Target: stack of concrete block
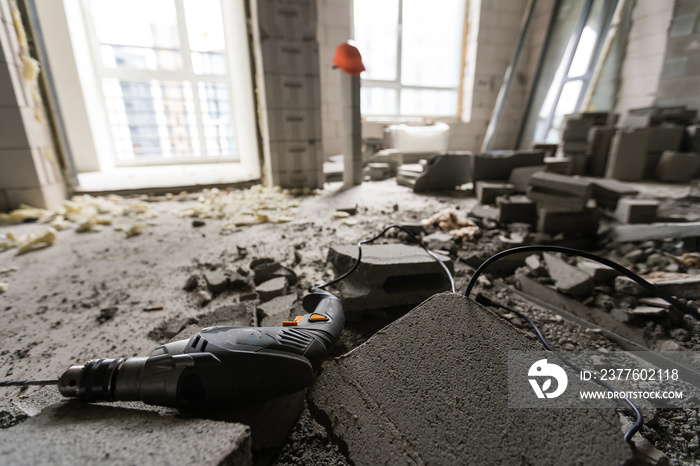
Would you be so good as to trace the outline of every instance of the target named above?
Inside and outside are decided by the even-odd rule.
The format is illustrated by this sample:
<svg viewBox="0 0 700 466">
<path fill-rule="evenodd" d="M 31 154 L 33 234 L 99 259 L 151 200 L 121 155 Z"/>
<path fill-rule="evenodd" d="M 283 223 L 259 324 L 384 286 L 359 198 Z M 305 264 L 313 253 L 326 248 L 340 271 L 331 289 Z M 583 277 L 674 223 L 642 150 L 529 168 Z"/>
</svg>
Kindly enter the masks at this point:
<svg viewBox="0 0 700 466">
<path fill-rule="evenodd" d="M 537 150 L 518 150 L 514 151 L 492 151 L 484 153 L 477 153 L 473 155 L 471 170 L 471 177 L 473 182 L 479 181 L 496 180 L 500 180 L 504 181 L 508 180 L 513 169 L 520 167 L 531 166 L 542 166 L 544 163 L 544 152 Z"/>
<path fill-rule="evenodd" d="M 263 125 L 263 143 L 265 166 L 265 176 L 270 184 L 291 188 L 320 188 L 324 184 L 321 115 L 318 45 L 316 38 L 316 3 L 312 0 L 257 0 L 257 22 L 260 46 L 256 51 L 257 66 L 264 92 L 259 92 Z"/>
<path fill-rule="evenodd" d="M 595 126 L 601 126 L 606 125 L 610 115 L 606 112 L 600 112 L 598 113 L 582 113 L 565 115 L 561 130 L 561 140 L 560 151 L 564 158 L 570 161 L 567 174 L 574 175 L 582 175 L 586 173 L 588 163 L 589 131 Z"/>
<path fill-rule="evenodd" d="M 25 78 L 25 68 L 31 66 L 26 33 L 20 24 L 18 29 L 12 19 L 11 9 L 14 2 L 2 0 L 0 10 L 0 211 L 15 209 L 22 203 L 42 208 L 55 209 L 59 208 L 66 196 L 66 192 L 53 140 L 37 84 Z"/>
<path fill-rule="evenodd" d="M 587 179 L 547 172 L 540 172 L 532 175 L 527 193 L 529 199 L 537 203 L 538 217 L 538 231 L 551 234 L 594 234 L 598 228 L 598 215 L 592 210 L 587 207 L 592 191 L 592 182 Z"/>
</svg>

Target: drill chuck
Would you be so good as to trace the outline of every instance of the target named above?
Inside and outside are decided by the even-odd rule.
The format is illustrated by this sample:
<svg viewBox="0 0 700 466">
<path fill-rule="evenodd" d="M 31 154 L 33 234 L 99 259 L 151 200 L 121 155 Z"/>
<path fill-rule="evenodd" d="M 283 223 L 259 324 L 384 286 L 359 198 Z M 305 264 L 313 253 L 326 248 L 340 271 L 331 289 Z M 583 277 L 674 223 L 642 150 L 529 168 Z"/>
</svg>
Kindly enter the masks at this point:
<svg viewBox="0 0 700 466">
<path fill-rule="evenodd" d="M 71 366 L 60 378 L 58 384 L 61 394 L 87 402 L 110 401 L 142 401 L 148 404 L 181 408 L 188 410 L 207 410 L 229 405 L 252 402 L 299 391 L 309 386 L 321 364 L 337 341 L 344 324 L 344 313 L 339 300 L 329 293 L 317 289 L 304 300 L 305 307 L 311 307 L 312 312 L 280 327 L 213 327 L 204 329 L 189 339 L 177 341 L 160 346 L 148 357 L 95 359 L 82 366 Z"/>
</svg>

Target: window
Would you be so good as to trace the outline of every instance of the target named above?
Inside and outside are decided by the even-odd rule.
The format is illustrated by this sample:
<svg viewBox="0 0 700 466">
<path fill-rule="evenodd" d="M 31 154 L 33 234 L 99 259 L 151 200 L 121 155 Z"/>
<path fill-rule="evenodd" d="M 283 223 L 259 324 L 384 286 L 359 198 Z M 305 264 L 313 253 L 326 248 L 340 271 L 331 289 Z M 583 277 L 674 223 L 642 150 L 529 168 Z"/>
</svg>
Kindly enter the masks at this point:
<svg viewBox="0 0 700 466">
<path fill-rule="evenodd" d="M 541 75 L 537 83 L 532 102 L 519 146 L 528 147 L 534 142 L 558 143 L 560 138 L 560 129 L 565 115 L 580 111 L 597 63 L 602 50 L 605 38 L 617 4 L 617 0 L 588 0 L 584 2 L 577 0 L 564 0 L 557 11 L 557 16 L 547 50 Z"/>
<path fill-rule="evenodd" d="M 458 116 L 465 16 L 465 0 L 442 0 L 431 2 L 416 0 L 354 0 L 354 38 L 362 55 L 366 71 L 362 73 L 361 104 L 363 116 L 404 117 L 454 117 Z"/>
<path fill-rule="evenodd" d="M 117 166 L 202 161 L 239 161 L 232 112 L 233 105 L 225 38 L 220 0 L 83 0 L 84 17 L 96 75 L 108 121 Z"/>
</svg>

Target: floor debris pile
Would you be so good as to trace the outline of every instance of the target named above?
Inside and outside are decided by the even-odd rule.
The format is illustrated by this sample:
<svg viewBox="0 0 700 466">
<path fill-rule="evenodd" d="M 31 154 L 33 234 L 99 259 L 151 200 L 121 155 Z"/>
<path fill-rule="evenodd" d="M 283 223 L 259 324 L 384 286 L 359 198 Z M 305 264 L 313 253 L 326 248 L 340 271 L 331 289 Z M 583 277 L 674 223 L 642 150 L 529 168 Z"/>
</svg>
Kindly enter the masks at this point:
<svg viewBox="0 0 700 466">
<path fill-rule="evenodd" d="M 202 327 L 215 325 L 274 326 L 304 313 L 300 302 L 309 286 L 331 280 L 351 265 L 358 241 L 373 237 L 392 222 L 404 226 L 452 264 L 458 294 L 464 291 L 473 271 L 494 253 L 517 246 L 536 244 L 564 245 L 588 250 L 617 262 L 661 286 L 696 308 L 700 260 L 697 202 L 682 186 L 592 183 L 584 211 L 596 213 L 596 232 L 551 232 L 539 226 L 540 204 L 521 193 L 499 194 L 493 204 L 480 204 L 472 192 L 460 190 L 421 196 L 389 179 L 346 190 L 329 188 L 319 193 L 294 193 L 258 188 L 123 199 L 112 197 L 74 199 L 61 214 L 28 210 L 14 215 L 12 224 L 0 227 L 1 237 L 35 234 L 61 217 L 69 229 L 56 229 L 53 246 L 18 255 L 15 247 L 0 252 L 0 281 L 8 285 L 2 296 L 0 379 L 53 378 L 72 364 L 100 357 L 147 355 L 156 345 L 187 337 Z M 563 350 L 621 350 L 626 341 L 652 349 L 699 350 L 700 326 L 692 319 L 679 317 L 669 306 L 641 293 L 615 272 L 586 260 L 548 252 L 507 257 L 493 264 L 479 280 L 479 291 L 531 317 L 555 348 Z M 337 430 L 327 431 L 335 413 L 313 394 L 308 395 L 267 409 L 274 412 L 251 431 L 254 460 L 260 464 L 348 464 L 348 439 Z M 637 439 L 646 439 L 659 464 L 690 464 L 697 459 L 698 410 L 653 410 Z M 390 273 L 370 291 L 385 296 L 375 307 L 360 304 L 349 310 L 346 326 L 332 356 L 339 356 L 362 344 L 415 306 L 393 306 L 392 298 L 412 290 L 421 281 L 396 279 Z M 0 391 L 0 410 L 7 432 L 61 400 L 48 387 Z M 515 313 L 493 308 L 502 321 L 534 341 L 533 329 Z M 415 247 L 408 234 L 391 230 L 372 247 Z M 319 380 L 325 383 L 338 376 L 339 361 L 328 360 Z M 282 423 L 293 429 L 268 435 L 266 444 L 255 433 Z M 327 260 L 333 248 L 351 258 L 340 264 Z M 140 234 L 127 239 L 124 232 L 137 223 L 145 226 Z M 468 381 L 451 371 L 454 382 L 469 387 Z M 89 225 L 100 234 L 80 232 L 82 224 Z M 400 267 L 402 254 L 387 266 Z M 440 281 L 440 268 L 427 273 Z M 530 220 L 516 215 L 529 208 Z M 360 351 L 372 353 L 373 342 Z M 633 418 L 629 412 L 623 411 L 624 420 Z M 426 255 L 426 265 L 436 263 Z M 415 330 L 422 334 L 420 319 Z M 641 203 L 619 200 L 640 199 Z"/>
</svg>

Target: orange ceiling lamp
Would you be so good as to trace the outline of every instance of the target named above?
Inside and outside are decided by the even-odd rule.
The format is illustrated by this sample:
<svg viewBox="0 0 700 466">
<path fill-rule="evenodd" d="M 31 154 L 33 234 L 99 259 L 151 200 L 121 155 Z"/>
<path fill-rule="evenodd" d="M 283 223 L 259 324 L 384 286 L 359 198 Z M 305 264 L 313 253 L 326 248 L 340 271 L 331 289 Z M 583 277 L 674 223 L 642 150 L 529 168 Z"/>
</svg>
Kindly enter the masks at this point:
<svg viewBox="0 0 700 466">
<path fill-rule="evenodd" d="M 343 43 L 342 43 L 336 48 L 334 57 L 332 63 L 334 66 L 351 75 L 359 76 L 362 71 L 366 71 L 363 64 L 361 55 L 358 49 L 355 45 L 354 41 L 349 40 Z"/>
</svg>

